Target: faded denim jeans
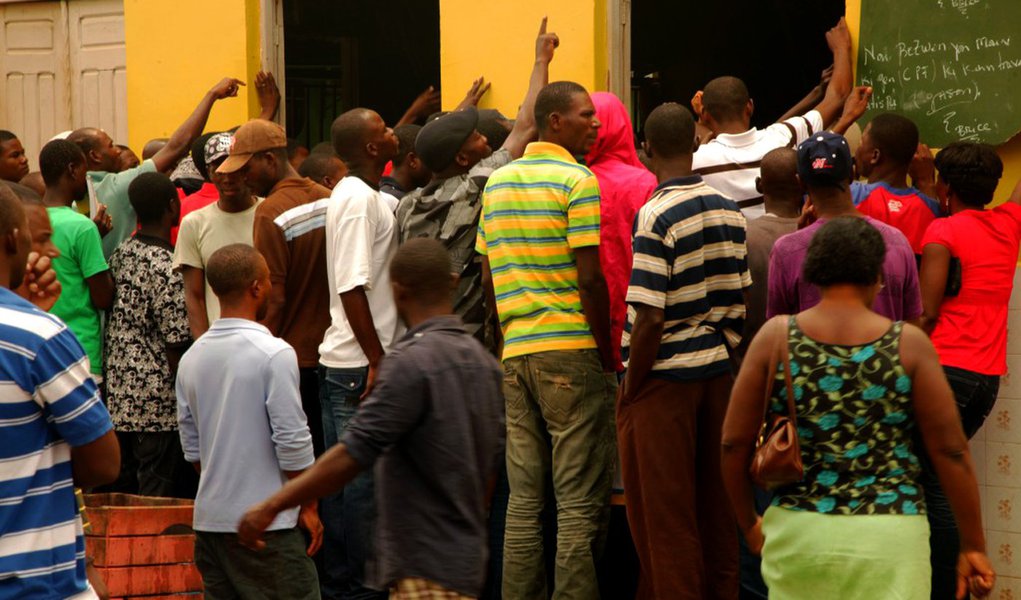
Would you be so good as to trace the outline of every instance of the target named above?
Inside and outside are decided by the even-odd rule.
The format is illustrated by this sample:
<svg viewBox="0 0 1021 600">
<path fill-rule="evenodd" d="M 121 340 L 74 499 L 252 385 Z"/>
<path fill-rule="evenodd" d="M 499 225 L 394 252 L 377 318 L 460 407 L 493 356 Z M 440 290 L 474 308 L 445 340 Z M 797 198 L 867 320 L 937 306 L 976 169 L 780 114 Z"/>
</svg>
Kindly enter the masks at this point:
<svg viewBox="0 0 1021 600">
<path fill-rule="evenodd" d="M 387 593 L 364 587 L 366 563 L 371 559 L 372 539 L 375 515 L 374 487 L 371 469 L 361 473 L 339 492 L 324 498 L 320 503 L 320 514 L 324 527 L 323 547 L 325 571 L 321 577 L 322 598 L 329 600 L 381 600 L 387 597 Z M 327 449 L 337 444 L 356 411 L 367 380 L 367 368 L 341 369 L 319 366 L 321 406 L 325 445 Z"/>
<path fill-rule="evenodd" d="M 605 541 L 616 449 L 613 405 L 617 386 L 615 374 L 603 373 L 596 350 L 543 352 L 504 360 L 504 391 L 507 407 L 507 466 L 510 494 L 507 512 L 504 551 L 503 596 L 505 600 L 544 600 L 548 599 L 541 516 L 547 494 L 546 482 L 551 479 L 557 506 L 557 537 L 553 599 L 599 599 L 596 563 Z"/>
</svg>

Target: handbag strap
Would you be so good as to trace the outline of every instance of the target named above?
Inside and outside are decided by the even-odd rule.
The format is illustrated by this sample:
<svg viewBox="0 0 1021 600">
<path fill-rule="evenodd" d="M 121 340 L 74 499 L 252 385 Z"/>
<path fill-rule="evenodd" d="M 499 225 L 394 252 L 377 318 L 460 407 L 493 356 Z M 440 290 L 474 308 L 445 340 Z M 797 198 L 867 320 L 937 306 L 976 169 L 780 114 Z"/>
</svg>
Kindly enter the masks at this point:
<svg viewBox="0 0 1021 600">
<path fill-rule="evenodd" d="M 790 320 L 796 318 L 792 316 L 786 319 L 783 335 L 781 337 L 781 355 L 783 359 L 786 393 L 789 417 L 792 423 L 796 426 L 797 420 L 797 415 L 795 403 L 795 398 L 790 359 L 789 334 L 789 324 Z"/>
<path fill-rule="evenodd" d="M 771 354 L 770 359 L 767 383 L 765 390 L 763 421 L 765 421 L 770 409 L 772 393 L 774 388 L 776 372 L 778 364 L 782 360 L 789 418 L 796 425 L 796 412 L 792 373 L 790 364 L 789 331 L 790 315 L 781 315 L 779 320 L 781 330 L 777 336 L 774 350 Z"/>
</svg>

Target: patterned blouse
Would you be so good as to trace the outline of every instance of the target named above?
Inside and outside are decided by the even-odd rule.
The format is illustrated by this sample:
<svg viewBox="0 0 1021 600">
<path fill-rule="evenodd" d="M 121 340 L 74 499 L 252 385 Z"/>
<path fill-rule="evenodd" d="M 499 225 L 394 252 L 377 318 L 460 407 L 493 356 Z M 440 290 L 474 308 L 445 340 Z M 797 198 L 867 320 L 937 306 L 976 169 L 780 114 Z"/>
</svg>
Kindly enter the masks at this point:
<svg viewBox="0 0 1021 600">
<path fill-rule="evenodd" d="M 854 346 L 824 344 L 811 339 L 800 329 L 792 315 L 788 329 L 798 431 L 805 471 L 803 481 L 779 488 L 772 504 L 785 508 L 835 514 L 888 514 L 917 515 L 925 512 L 923 491 L 919 484 L 920 466 L 914 448 L 913 434 L 915 429 L 910 380 L 900 362 L 900 340 L 903 323 L 897 322 L 879 339 L 869 344 Z M 780 362 L 770 411 L 786 414 L 786 391 Z"/>
</svg>

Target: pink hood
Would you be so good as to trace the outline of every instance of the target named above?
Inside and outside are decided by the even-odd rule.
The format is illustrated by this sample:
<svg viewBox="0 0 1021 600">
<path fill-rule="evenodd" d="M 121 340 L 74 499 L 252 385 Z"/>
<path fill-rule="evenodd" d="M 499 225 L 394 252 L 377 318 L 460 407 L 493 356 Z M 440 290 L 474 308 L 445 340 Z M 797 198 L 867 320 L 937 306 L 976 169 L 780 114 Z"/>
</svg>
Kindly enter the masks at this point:
<svg viewBox="0 0 1021 600">
<path fill-rule="evenodd" d="M 638 157 L 634 142 L 631 122 L 625 105 L 614 94 L 607 92 L 593 92 L 591 97 L 601 124 L 596 141 L 586 158 L 589 168 L 601 163 L 621 163 L 645 170 Z"/>
<path fill-rule="evenodd" d="M 610 296 L 612 341 L 618 349 L 626 318 L 627 306 L 625 301 L 632 265 L 631 237 L 634 220 L 640 208 L 652 195 L 657 184 L 656 177 L 639 162 L 627 108 L 615 95 L 605 92 L 596 92 L 591 95 L 601 125 L 596 142 L 586 158 L 588 166 L 596 174 L 601 194 L 601 232 L 600 257 Z"/>
</svg>

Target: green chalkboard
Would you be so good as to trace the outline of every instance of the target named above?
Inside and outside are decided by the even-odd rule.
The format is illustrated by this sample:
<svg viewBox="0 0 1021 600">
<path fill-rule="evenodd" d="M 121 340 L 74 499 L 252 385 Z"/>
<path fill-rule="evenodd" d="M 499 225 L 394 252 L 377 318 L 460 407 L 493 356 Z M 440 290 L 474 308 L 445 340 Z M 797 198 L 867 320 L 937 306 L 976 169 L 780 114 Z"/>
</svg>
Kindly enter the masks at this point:
<svg viewBox="0 0 1021 600">
<path fill-rule="evenodd" d="M 911 118 L 918 124 L 923 142 L 935 147 L 942 147 L 954 141 L 964 139 L 996 144 L 1004 143 L 1021 129 L 1021 0 L 862 0 L 857 73 L 859 84 L 872 86 L 874 90 L 869 112 L 863 118 L 863 123 L 879 112 L 898 112 Z"/>
</svg>

